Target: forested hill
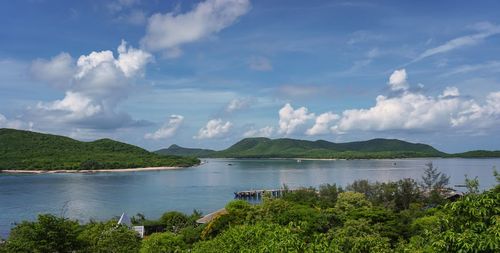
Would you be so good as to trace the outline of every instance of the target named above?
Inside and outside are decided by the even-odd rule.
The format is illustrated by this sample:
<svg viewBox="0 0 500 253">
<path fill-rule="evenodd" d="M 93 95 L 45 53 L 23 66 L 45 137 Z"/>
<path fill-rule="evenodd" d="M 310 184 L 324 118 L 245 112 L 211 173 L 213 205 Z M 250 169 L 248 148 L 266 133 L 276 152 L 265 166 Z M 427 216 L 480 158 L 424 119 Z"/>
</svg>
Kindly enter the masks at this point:
<svg viewBox="0 0 500 253">
<path fill-rule="evenodd" d="M 0 170 L 5 169 L 33 169 L 44 170 L 67 169 L 108 169 L 171 166 L 191 166 L 199 163 L 199 159 L 174 156 L 162 156 L 132 145 L 108 139 L 102 139 L 91 142 L 83 142 L 62 136 L 26 131 L 2 128 L 0 131 Z"/>
<path fill-rule="evenodd" d="M 374 139 L 366 141 L 351 142 L 345 143 L 335 143 L 322 140 L 315 141 L 299 140 L 285 138 L 281 139 L 255 138 L 247 138 L 242 140 L 225 150 L 214 153 L 213 157 L 256 158 L 341 158 L 345 159 L 388 158 L 423 157 L 437 157 L 446 155 L 429 145 L 412 143 L 394 139 Z"/>
<path fill-rule="evenodd" d="M 311 158 L 326 159 L 330 158 L 347 159 L 394 158 L 425 157 L 443 157 L 449 155 L 436 149 L 429 145 L 424 144 L 412 143 L 394 139 L 374 139 L 366 141 L 351 142 L 345 143 L 335 143 L 322 140 L 313 141 L 292 139 L 285 138 L 279 139 L 259 138 L 246 138 L 238 142 L 227 149 L 219 151 L 201 149 L 185 148 L 173 145 L 166 149 L 155 151 L 159 154 L 171 154 L 186 156 L 232 158 Z"/>
<path fill-rule="evenodd" d="M 170 155 L 187 156 L 202 157 L 206 157 L 211 155 L 216 151 L 208 149 L 190 148 L 185 148 L 174 144 L 169 147 L 165 149 L 161 149 L 154 152 L 162 155 Z"/>
</svg>

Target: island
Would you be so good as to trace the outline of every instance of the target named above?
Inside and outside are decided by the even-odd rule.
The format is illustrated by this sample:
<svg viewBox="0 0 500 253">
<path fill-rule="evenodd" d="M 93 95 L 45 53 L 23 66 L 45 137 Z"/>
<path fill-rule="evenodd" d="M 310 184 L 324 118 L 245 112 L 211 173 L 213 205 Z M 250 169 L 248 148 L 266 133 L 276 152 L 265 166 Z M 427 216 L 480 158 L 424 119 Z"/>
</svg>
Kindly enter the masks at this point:
<svg viewBox="0 0 500 253">
<path fill-rule="evenodd" d="M 245 138 L 226 149 L 218 151 L 205 149 L 184 148 L 174 144 L 168 148 L 155 151 L 155 153 L 163 155 L 195 156 L 205 158 L 282 158 L 305 159 L 385 159 L 408 158 L 433 157 L 452 158 L 479 158 L 500 157 L 500 151 L 486 151 L 482 150 L 453 154 L 449 154 L 441 151 L 429 145 L 420 143 L 413 143 L 396 139 L 388 139 L 378 138 L 365 141 L 361 141 L 341 143 L 336 143 L 323 140 L 310 141 L 286 138 L 272 139 L 261 137 L 254 138 Z"/>
<path fill-rule="evenodd" d="M 168 169 L 182 167 L 187 167 L 199 164 L 200 160 L 193 157 L 185 157 L 166 155 L 159 155 L 136 146 L 108 139 L 104 139 L 88 142 L 79 141 L 68 137 L 21 130 L 2 128 L 0 131 L 0 170 L 4 172 L 27 171 L 53 171 L 68 172 L 77 171 L 84 172 L 107 171 L 126 171 L 132 169 L 143 168 L 144 170 L 163 169 Z"/>
</svg>

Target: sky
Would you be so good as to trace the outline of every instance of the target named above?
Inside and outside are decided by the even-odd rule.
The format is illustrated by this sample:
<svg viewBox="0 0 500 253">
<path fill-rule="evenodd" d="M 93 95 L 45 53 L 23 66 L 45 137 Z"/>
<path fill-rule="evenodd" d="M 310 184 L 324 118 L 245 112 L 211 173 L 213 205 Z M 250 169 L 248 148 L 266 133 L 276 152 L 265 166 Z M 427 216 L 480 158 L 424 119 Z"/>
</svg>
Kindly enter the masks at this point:
<svg viewBox="0 0 500 253">
<path fill-rule="evenodd" d="M 246 137 L 292 138 L 341 142 L 364 140 L 375 138 L 392 138 L 429 144 L 445 152 L 459 152 L 476 149 L 500 150 L 500 1 L 368 1 L 220 0 L 189 1 L 131 0 L 89 0 L 85 1 L 19 0 L 0 2 L 0 128 L 15 128 L 62 135 L 85 141 L 110 138 L 154 150 L 176 144 L 187 147 L 223 149 Z"/>
</svg>

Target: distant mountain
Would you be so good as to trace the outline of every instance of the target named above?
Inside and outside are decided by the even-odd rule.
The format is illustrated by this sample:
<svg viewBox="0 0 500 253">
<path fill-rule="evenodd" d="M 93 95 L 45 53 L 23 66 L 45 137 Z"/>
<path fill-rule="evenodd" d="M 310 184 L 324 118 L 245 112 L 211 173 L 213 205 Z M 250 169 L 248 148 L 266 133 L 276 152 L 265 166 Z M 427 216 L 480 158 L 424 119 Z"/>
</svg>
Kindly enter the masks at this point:
<svg viewBox="0 0 500 253">
<path fill-rule="evenodd" d="M 15 169 L 19 170 L 24 169 L 49 170 L 62 169 L 110 169 L 166 166 L 191 166 L 199 163 L 199 159 L 174 156 L 163 156 L 149 152 L 141 148 L 131 145 L 109 139 L 102 139 L 91 142 L 82 142 L 67 137 L 55 135 L 38 133 L 34 132 L 2 128 L 0 131 L 0 170 L 5 169 Z"/>
<path fill-rule="evenodd" d="M 388 158 L 427 157 L 438 157 L 447 155 L 427 144 L 412 143 L 394 139 L 374 139 L 366 141 L 351 142 L 345 143 L 335 143 L 322 140 L 314 141 L 300 140 L 284 138 L 280 139 L 258 138 L 247 138 L 242 140 L 225 150 L 219 151 L 213 154 L 212 157 L 251 158 L 328 158 L 351 159 Z"/>
<path fill-rule="evenodd" d="M 184 148 L 176 145 L 173 145 L 168 148 L 155 151 L 155 153 L 160 154 L 203 157 L 224 158 L 310 158 L 327 159 L 331 158 L 344 159 L 395 158 L 424 157 L 441 157 L 449 155 L 425 144 L 412 143 L 394 139 L 374 139 L 366 141 L 351 142 L 345 143 L 335 143 L 322 140 L 313 141 L 284 138 L 280 139 L 260 138 L 246 138 L 238 142 L 227 149 L 218 151 L 203 149 Z"/>
<path fill-rule="evenodd" d="M 177 145 L 174 144 L 169 147 L 165 149 L 161 149 L 156 151 L 154 151 L 154 153 L 162 155 L 172 155 L 183 156 L 204 157 L 208 157 L 214 154 L 216 151 L 208 149 L 188 148 L 181 147 Z"/>
<path fill-rule="evenodd" d="M 469 158 L 489 158 L 500 157 L 500 150 L 495 151 L 479 150 L 473 150 L 475 151 L 471 151 L 460 153 L 452 154 L 448 155 L 448 157 L 452 157 Z"/>
</svg>

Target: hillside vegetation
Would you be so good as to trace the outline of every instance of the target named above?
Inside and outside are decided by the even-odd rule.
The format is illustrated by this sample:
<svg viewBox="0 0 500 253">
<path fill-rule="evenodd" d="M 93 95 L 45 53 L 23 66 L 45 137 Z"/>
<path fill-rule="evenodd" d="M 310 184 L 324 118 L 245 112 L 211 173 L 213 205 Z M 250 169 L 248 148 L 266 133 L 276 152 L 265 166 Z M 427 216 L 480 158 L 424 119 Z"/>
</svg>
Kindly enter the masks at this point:
<svg viewBox="0 0 500 253">
<path fill-rule="evenodd" d="M 169 147 L 165 149 L 161 149 L 154 152 L 155 153 L 162 155 L 171 155 L 184 156 L 205 157 L 212 155 L 215 151 L 213 150 L 208 149 L 190 148 L 185 148 L 174 144 Z"/>
<path fill-rule="evenodd" d="M 108 169 L 171 166 L 191 166 L 199 163 L 199 159 L 174 156 L 161 156 L 135 146 L 108 139 L 102 139 L 91 142 L 82 142 L 66 137 L 12 129 L 0 129 L 0 170 L 10 169 L 25 170 L 31 169 L 42 170 L 69 169 Z"/>
<path fill-rule="evenodd" d="M 452 157 L 467 158 L 485 158 L 500 157 L 500 151 L 491 151 L 479 150 L 453 154 L 448 154 L 440 151 L 429 145 L 417 143 L 412 143 L 395 139 L 383 139 L 379 138 L 366 141 L 362 141 L 342 143 L 335 143 L 322 140 L 313 141 L 284 138 L 280 139 L 259 138 L 246 138 L 238 142 L 227 149 L 219 151 L 206 149 L 184 148 L 174 144 L 168 148 L 155 151 L 157 154 L 168 155 L 193 156 L 207 158 L 301 158 L 324 159 L 367 159 L 437 157 L 454 158 Z"/>
<path fill-rule="evenodd" d="M 212 157 L 254 158 L 328 158 L 351 159 L 386 158 L 426 157 L 437 157 L 445 155 L 431 146 L 423 144 L 416 144 L 393 139 L 374 139 L 365 141 L 342 143 L 335 143 L 322 140 L 314 141 L 287 139 L 250 138 L 246 138 L 237 143 L 225 150 L 214 153 Z"/>
</svg>

